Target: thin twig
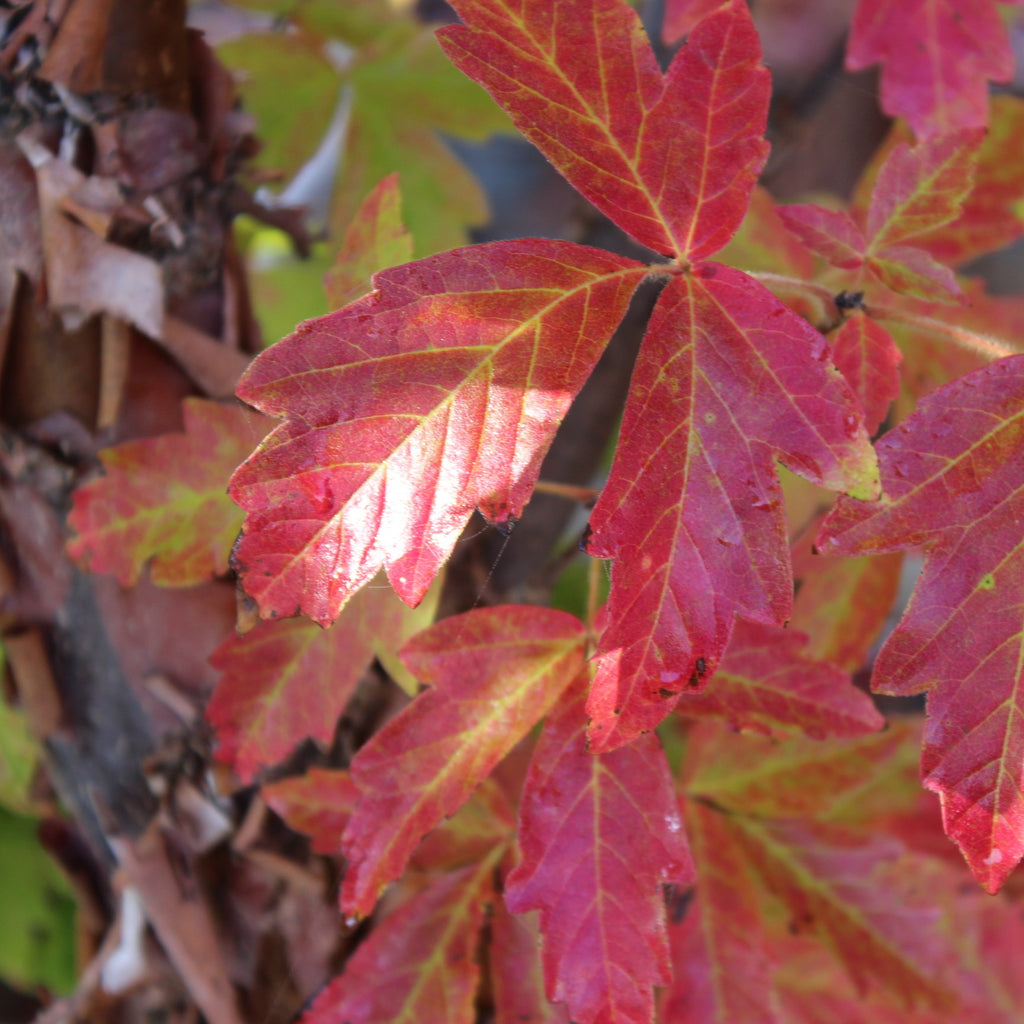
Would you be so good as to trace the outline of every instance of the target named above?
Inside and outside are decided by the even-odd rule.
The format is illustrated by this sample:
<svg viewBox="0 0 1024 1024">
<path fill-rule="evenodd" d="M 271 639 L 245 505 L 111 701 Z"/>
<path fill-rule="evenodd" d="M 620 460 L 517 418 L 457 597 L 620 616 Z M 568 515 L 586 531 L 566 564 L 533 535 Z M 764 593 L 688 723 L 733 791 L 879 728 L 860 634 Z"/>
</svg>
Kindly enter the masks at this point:
<svg viewBox="0 0 1024 1024">
<path fill-rule="evenodd" d="M 535 491 L 554 495 L 580 502 L 585 505 L 591 505 L 599 494 L 599 489 L 543 480 L 538 480 L 535 486 Z"/>
</svg>

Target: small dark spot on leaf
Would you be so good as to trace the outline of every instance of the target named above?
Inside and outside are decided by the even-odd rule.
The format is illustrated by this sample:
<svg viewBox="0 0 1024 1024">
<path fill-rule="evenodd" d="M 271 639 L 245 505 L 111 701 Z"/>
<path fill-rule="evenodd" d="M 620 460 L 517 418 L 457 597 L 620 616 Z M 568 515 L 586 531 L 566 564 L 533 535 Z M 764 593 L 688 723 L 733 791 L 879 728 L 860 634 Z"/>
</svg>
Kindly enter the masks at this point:
<svg viewBox="0 0 1024 1024">
<path fill-rule="evenodd" d="M 245 571 L 245 567 L 238 557 L 238 551 L 244 535 L 239 533 L 232 545 L 229 557 L 229 566 L 236 574 L 240 574 Z"/>
<path fill-rule="evenodd" d="M 857 309 L 863 310 L 864 306 L 863 300 L 864 296 L 864 291 L 852 292 L 842 291 L 835 296 L 834 301 L 838 310 L 843 311 L 847 311 Z"/>
<path fill-rule="evenodd" d="M 695 664 L 695 669 L 698 676 L 703 677 L 706 673 L 707 669 L 706 660 L 702 657 L 697 657 Z"/>
<path fill-rule="evenodd" d="M 616 715 L 620 715 L 623 708 L 619 707 L 618 707 L 613 709 L 613 714 Z"/>
<path fill-rule="evenodd" d="M 815 920 L 814 915 L 809 912 L 805 912 L 787 922 L 787 928 L 791 935 L 796 935 L 806 931 L 814 924 Z"/>
<path fill-rule="evenodd" d="M 691 689 L 696 689 L 700 687 L 701 681 L 700 677 L 695 670 L 691 675 L 687 683 L 687 687 Z"/>
<path fill-rule="evenodd" d="M 663 698 L 667 699 L 676 695 L 675 691 L 663 687 L 658 690 L 659 695 Z"/>
<path fill-rule="evenodd" d="M 695 891 L 692 886 L 682 889 L 671 885 L 666 887 L 666 901 L 669 911 L 670 923 L 677 925 L 683 921 L 695 895 Z"/>
</svg>

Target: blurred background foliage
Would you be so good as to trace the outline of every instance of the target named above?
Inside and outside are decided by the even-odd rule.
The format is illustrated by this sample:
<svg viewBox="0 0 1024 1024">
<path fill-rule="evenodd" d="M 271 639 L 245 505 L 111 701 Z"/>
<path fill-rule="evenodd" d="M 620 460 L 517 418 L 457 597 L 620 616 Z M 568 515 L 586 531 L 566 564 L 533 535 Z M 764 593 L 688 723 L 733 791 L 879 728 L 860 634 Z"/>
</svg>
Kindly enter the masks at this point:
<svg viewBox="0 0 1024 1024">
<path fill-rule="evenodd" d="M 0 699 L 0 905 L 3 909 L 3 925 L 0 929 L 0 977 L 17 988 L 29 990 L 39 987 L 60 993 L 70 992 L 76 978 L 74 903 L 67 881 L 39 843 L 31 786 L 40 757 L 39 746 L 20 711 Z"/>
<path fill-rule="evenodd" d="M 416 242 L 416 258 L 465 244 L 468 230 L 488 220 L 487 204 L 479 183 L 452 151 L 447 140 L 480 141 L 511 129 L 506 117 L 479 87 L 459 73 L 443 56 L 427 19 L 412 4 L 379 0 L 313 1 L 245 0 L 229 11 L 226 5 L 201 4 L 195 21 L 212 26 L 208 33 L 219 57 L 233 72 L 246 110 L 253 116 L 262 148 L 254 163 L 254 175 L 265 182 L 259 194 L 267 203 L 306 207 L 307 224 L 316 239 L 310 259 L 298 260 L 285 233 L 240 217 L 236 235 L 251 272 L 254 303 L 267 343 L 279 339 L 301 321 L 328 311 L 320 281 L 333 260 L 340 237 L 361 202 L 382 177 L 400 171 L 404 219 Z"/>
</svg>

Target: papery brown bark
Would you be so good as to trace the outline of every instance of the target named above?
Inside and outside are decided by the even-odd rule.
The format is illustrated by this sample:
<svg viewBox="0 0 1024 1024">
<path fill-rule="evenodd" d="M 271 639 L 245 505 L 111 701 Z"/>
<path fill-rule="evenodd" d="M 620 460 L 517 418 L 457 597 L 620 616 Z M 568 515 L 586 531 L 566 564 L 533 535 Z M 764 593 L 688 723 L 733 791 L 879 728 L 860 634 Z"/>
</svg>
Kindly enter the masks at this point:
<svg viewBox="0 0 1024 1024">
<path fill-rule="evenodd" d="M 231 80 L 198 33 L 186 25 L 186 0 L 36 0 L 0 24 L 0 77 L 6 102 L 0 115 L 0 435 L 0 622 L 14 696 L 44 747 L 47 779 L 70 814 L 70 840 L 52 849 L 85 888 L 100 895 L 100 910 L 81 926 L 81 968 L 94 956 L 118 909 L 111 844 L 142 849 L 170 798 L 154 793 L 154 778 L 165 770 L 156 753 L 181 742 L 206 757 L 196 725 L 201 698 L 215 679 L 205 657 L 233 627 L 234 589 L 222 581 L 184 592 L 142 586 L 126 593 L 109 581 L 80 574 L 63 552 L 70 491 L 96 469 L 95 452 L 109 443 L 179 430 L 182 398 L 192 394 L 227 397 L 259 340 L 239 259 L 230 245 L 230 225 L 241 189 L 235 178 L 254 147 L 247 120 L 236 112 Z M 170 867 L 165 884 L 194 908 L 193 918 L 221 922 L 224 914 L 199 879 L 210 873 L 205 849 L 191 847 L 183 820 L 163 818 Z M 120 1018 L 138 998 L 101 992 L 99 970 L 89 970 L 73 998 L 49 1010 L 66 1021 Z M 159 980 L 193 940 L 187 921 L 165 916 L 156 928 L 159 947 L 146 947 L 150 974 L 139 982 L 156 996 Z M 228 967 L 217 958 L 206 965 L 205 991 L 190 994 L 214 1020 L 245 1020 Z M 0 993 L 0 1019 L 12 1019 Z M 300 994 L 279 1015 L 295 1012 Z"/>
</svg>

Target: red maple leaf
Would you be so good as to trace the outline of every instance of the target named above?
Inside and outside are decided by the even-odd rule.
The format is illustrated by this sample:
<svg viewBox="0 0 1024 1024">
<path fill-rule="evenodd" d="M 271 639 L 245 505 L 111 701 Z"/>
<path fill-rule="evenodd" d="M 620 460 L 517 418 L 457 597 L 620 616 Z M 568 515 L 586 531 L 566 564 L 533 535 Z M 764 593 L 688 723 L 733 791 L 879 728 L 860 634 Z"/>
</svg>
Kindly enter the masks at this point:
<svg viewBox="0 0 1024 1024">
<path fill-rule="evenodd" d="M 476 1017 L 474 999 L 481 970 L 474 955 L 488 902 L 493 898 L 493 873 L 502 852 L 501 846 L 478 863 L 439 877 L 382 921 L 348 961 L 344 973 L 326 985 L 302 1019 L 302 1024 L 380 1024 L 385 1021 L 422 1022 L 442 1021 L 446 1024 L 472 1024 Z"/>
<path fill-rule="evenodd" d="M 793 579 L 775 459 L 821 485 L 872 496 L 875 486 L 873 456 L 847 385 L 828 361 L 826 341 L 755 281 L 738 271 L 710 264 L 693 274 L 672 280 L 661 295 L 634 371 L 615 463 L 591 519 L 590 553 L 616 558 L 598 653 L 598 668 L 589 705 L 591 742 L 596 750 L 610 749 L 657 725 L 685 689 L 699 690 L 709 681 L 725 650 L 737 613 L 759 622 L 782 624 L 790 617 Z"/>
<path fill-rule="evenodd" d="M 899 368 L 902 362 L 902 355 L 888 331 L 873 319 L 861 313 L 854 313 L 842 325 L 833 338 L 833 360 L 856 395 L 864 411 L 866 429 L 872 434 L 876 431 L 886 416 L 890 405 L 899 394 Z"/>
<path fill-rule="evenodd" d="M 958 267 L 981 255 L 1001 249 L 1020 236 L 1024 227 L 1015 209 L 1020 191 L 1018 170 L 1024 138 L 1024 109 L 1014 97 L 1007 95 L 993 96 L 990 124 L 977 153 L 973 187 L 962 203 L 959 215 L 953 220 L 929 230 L 915 238 L 914 244 L 925 249 L 940 262 L 952 267 Z M 910 130 L 898 122 L 893 127 L 887 140 L 879 147 L 861 176 L 851 199 L 851 213 L 859 220 L 870 206 L 873 192 L 880 170 L 897 144 L 911 142 Z"/>
<path fill-rule="evenodd" d="M 798 737 L 774 742 L 758 737 L 732 735 L 708 722 L 689 732 L 680 787 L 687 793 L 686 820 L 692 833 L 699 891 L 721 903 L 743 898 L 734 915 L 762 920 L 766 934 L 777 914 L 762 911 L 765 892 L 784 902 L 791 931 L 814 935 L 844 966 L 859 988 L 873 979 L 908 1004 L 947 1005 L 956 986 L 942 971 L 951 954 L 950 937 L 938 928 L 943 913 L 937 892 L 916 884 L 914 875 L 938 871 L 934 862 L 908 850 L 897 838 L 873 830 L 856 829 L 835 809 L 866 788 L 892 785 L 893 764 L 899 762 L 912 732 L 900 728 L 855 739 L 813 741 Z M 737 885 L 731 891 L 718 880 L 721 862 L 740 861 Z M 758 880 L 757 909 L 750 906 L 749 878 Z M 723 956 L 737 942 L 727 931 Z M 775 960 L 768 944 L 753 951 Z M 718 904 L 707 909 L 713 915 L 724 912 Z"/>
<path fill-rule="evenodd" d="M 420 601 L 476 507 L 500 523 L 519 516 L 530 495 L 542 458 L 563 415 L 601 353 L 646 269 L 635 261 L 569 243 L 527 240 L 493 243 L 447 253 L 377 274 L 375 293 L 335 313 L 308 323 L 256 359 L 243 379 L 238 395 L 267 412 L 288 417 L 232 477 L 231 494 L 248 514 L 234 560 L 246 587 L 266 616 L 303 612 L 323 624 L 335 619 L 347 600 L 383 566 L 394 589 L 411 605 Z"/>
<path fill-rule="evenodd" d="M 239 393 L 265 411 L 288 417 L 233 479 L 232 492 L 248 513 L 235 564 L 264 614 L 306 613 L 325 623 L 381 565 L 403 599 L 416 603 L 476 507 L 498 522 L 517 516 L 528 498 L 553 431 L 619 321 L 633 289 L 649 270 L 668 279 L 635 372 L 615 466 L 595 514 L 590 551 L 616 559 L 590 712 L 594 749 L 609 749 L 658 724 L 683 688 L 709 680 L 728 641 L 735 614 L 780 624 L 789 613 L 792 585 L 774 464 L 776 459 L 818 483 L 870 498 L 876 487 L 874 459 L 853 394 L 832 366 L 822 337 L 744 273 L 699 261 L 724 246 L 741 222 L 764 158 L 769 81 L 746 4 L 732 0 L 700 22 L 662 76 L 635 13 L 620 0 L 553 5 L 541 0 L 505 5 L 459 0 L 463 25 L 441 29 L 442 44 L 454 62 L 482 83 L 571 183 L 642 243 L 675 259 L 652 267 L 566 243 L 536 240 L 471 247 L 380 273 L 373 295 L 303 328 L 255 361 Z"/>
<path fill-rule="evenodd" d="M 767 734 L 798 730 L 813 738 L 859 735 L 881 729 L 885 723 L 868 695 L 851 685 L 848 675 L 836 666 L 804 656 L 802 652 L 808 637 L 794 631 L 739 619 L 713 685 L 698 693 L 685 693 L 679 698 L 678 711 L 685 716 L 721 718 L 734 727 Z"/>
<path fill-rule="evenodd" d="M 878 63 L 882 64 L 881 98 L 883 109 L 893 117 L 906 117 L 920 138 L 966 127 L 982 127 L 987 124 L 989 81 L 1008 81 L 1014 70 L 1013 53 L 994 0 L 860 0 L 853 21 L 846 64 L 853 71 Z"/>
<path fill-rule="evenodd" d="M 974 170 L 985 133 L 980 129 L 966 129 L 929 139 L 912 148 L 904 141 L 892 146 L 874 181 L 867 211 L 830 210 L 815 204 L 793 204 L 778 209 L 786 226 L 807 246 L 841 269 L 854 270 L 862 267 L 894 292 L 947 301 L 961 292 L 951 269 L 936 260 L 921 243 L 958 218 L 974 183 Z"/>
<path fill-rule="evenodd" d="M 414 638 L 402 651 L 403 660 L 420 680 L 432 686 L 363 745 L 350 768 L 361 797 L 343 836 L 343 848 L 349 864 L 341 894 L 346 913 L 369 914 L 382 888 L 401 874 L 420 839 L 459 807 L 502 758 L 545 715 L 583 665 L 583 625 L 565 612 L 541 608 L 504 606 L 497 609 L 481 609 L 441 621 Z"/>
<path fill-rule="evenodd" d="M 760 42 L 745 6 L 734 1 L 702 20 L 663 76 L 636 13 L 620 0 L 554 4 L 541 0 L 496 5 L 479 0 L 455 0 L 454 6 L 466 24 L 444 28 L 437 33 L 449 59 L 488 90 L 521 131 L 586 198 L 632 236 L 655 251 L 697 260 L 717 252 L 735 233 L 769 148 L 763 138 L 770 87 L 767 70 L 760 63 Z"/>
<path fill-rule="evenodd" d="M 740 852 L 723 827 L 723 815 L 695 801 L 686 805 L 687 830 L 698 869 L 698 879 L 692 905 L 686 906 L 684 919 L 669 929 L 675 975 L 661 1008 L 663 1020 L 680 1024 L 780 1024 L 778 1001 L 772 985 L 773 964 L 764 936 L 753 883 Z"/>
<path fill-rule="evenodd" d="M 545 991 L 540 953 L 540 936 L 536 913 L 513 915 L 506 909 L 503 900 L 496 900 L 490 924 L 492 938 L 489 955 L 494 990 L 495 1024 L 570 1024 L 565 1005 L 548 1001 Z"/>
<path fill-rule="evenodd" d="M 152 581 L 163 586 L 190 586 L 226 572 L 230 551 L 241 525 L 239 512 L 224 492 L 224 480 L 270 425 L 268 421 L 244 408 L 192 398 L 184 401 L 184 432 L 123 443 L 99 453 L 106 475 L 77 489 L 68 523 L 77 534 L 68 544 L 69 553 L 96 572 L 112 573 L 124 586 L 134 586 L 148 564 Z"/>
<path fill-rule="evenodd" d="M 302 618 L 261 623 L 245 635 L 228 638 L 210 657 L 211 664 L 223 674 L 207 705 L 206 715 L 218 733 L 217 759 L 232 765 L 243 780 L 250 781 L 258 769 L 284 759 L 301 740 L 312 738 L 326 744 L 334 734 L 338 718 L 375 655 L 390 665 L 400 645 L 431 622 L 437 601 L 431 599 L 412 611 L 385 585 L 365 588 L 348 604 L 339 620 L 326 630 Z"/>
<path fill-rule="evenodd" d="M 870 980 L 879 981 L 908 1005 L 920 1003 L 944 1009 L 956 1004 L 955 990 L 941 968 L 948 959 L 948 946 L 936 929 L 941 910 L 925 886 L 918 887 L 910 858 L 901 844 L 887 837 L 859 835 L 831 826 L 801 822 L 770 821 L 737 815 L 723 820 L 722 829 L 744 854 L 749 871 L 759 876 L 766 888 L 784 903 L 797 930 L 812 932 L 842 962 L 860 989 Z"/>
<path fill-rule="evenodd" d="M 924 398 L 912 416 L 884 437 L 878 446 L 884 498 L 871 506 L 843 499 L 824 525 L 817 544 L 827 553 L 862 554 L 923 546 L 926 562 L 905 615 L 884 646 L 876 662 L 872 685 L 878 692 L 900 695 L 928 692 L 928 719 L 922 759 L 924 785 L 940 794 L 946 831 L 959 845 L 975 875 L 989 891 L 997 891 L 1024 853 L 1024 670 L 1024 641 L 1019 612 L 1024 602 L 1024 480 L 1020 455 L 1024 447 L 1024 356 L 1017 355 L 976 371 Z"/>
<path fill-rule="evenodd" d="M 539 908 L 544 947 L 543 964 L 549 998 L 567 1004 L 571 1018 L 587 1022 L 648 1024 L 654 1007 L 651 986 L 667 984 L 670 974 L 661 885 L 692 882 L 693 871 L 666 758 L 656 737 L 646 735 L 627 747 L 597 757 L 587 751 L 583 729 L 586 674 L 581 674 L 569 694 L 548 718 L 534 754 L 522 797 L 519 834 L 521 860 L 505 881 L 506 903 L 514 913 Z"/>
</svg>

